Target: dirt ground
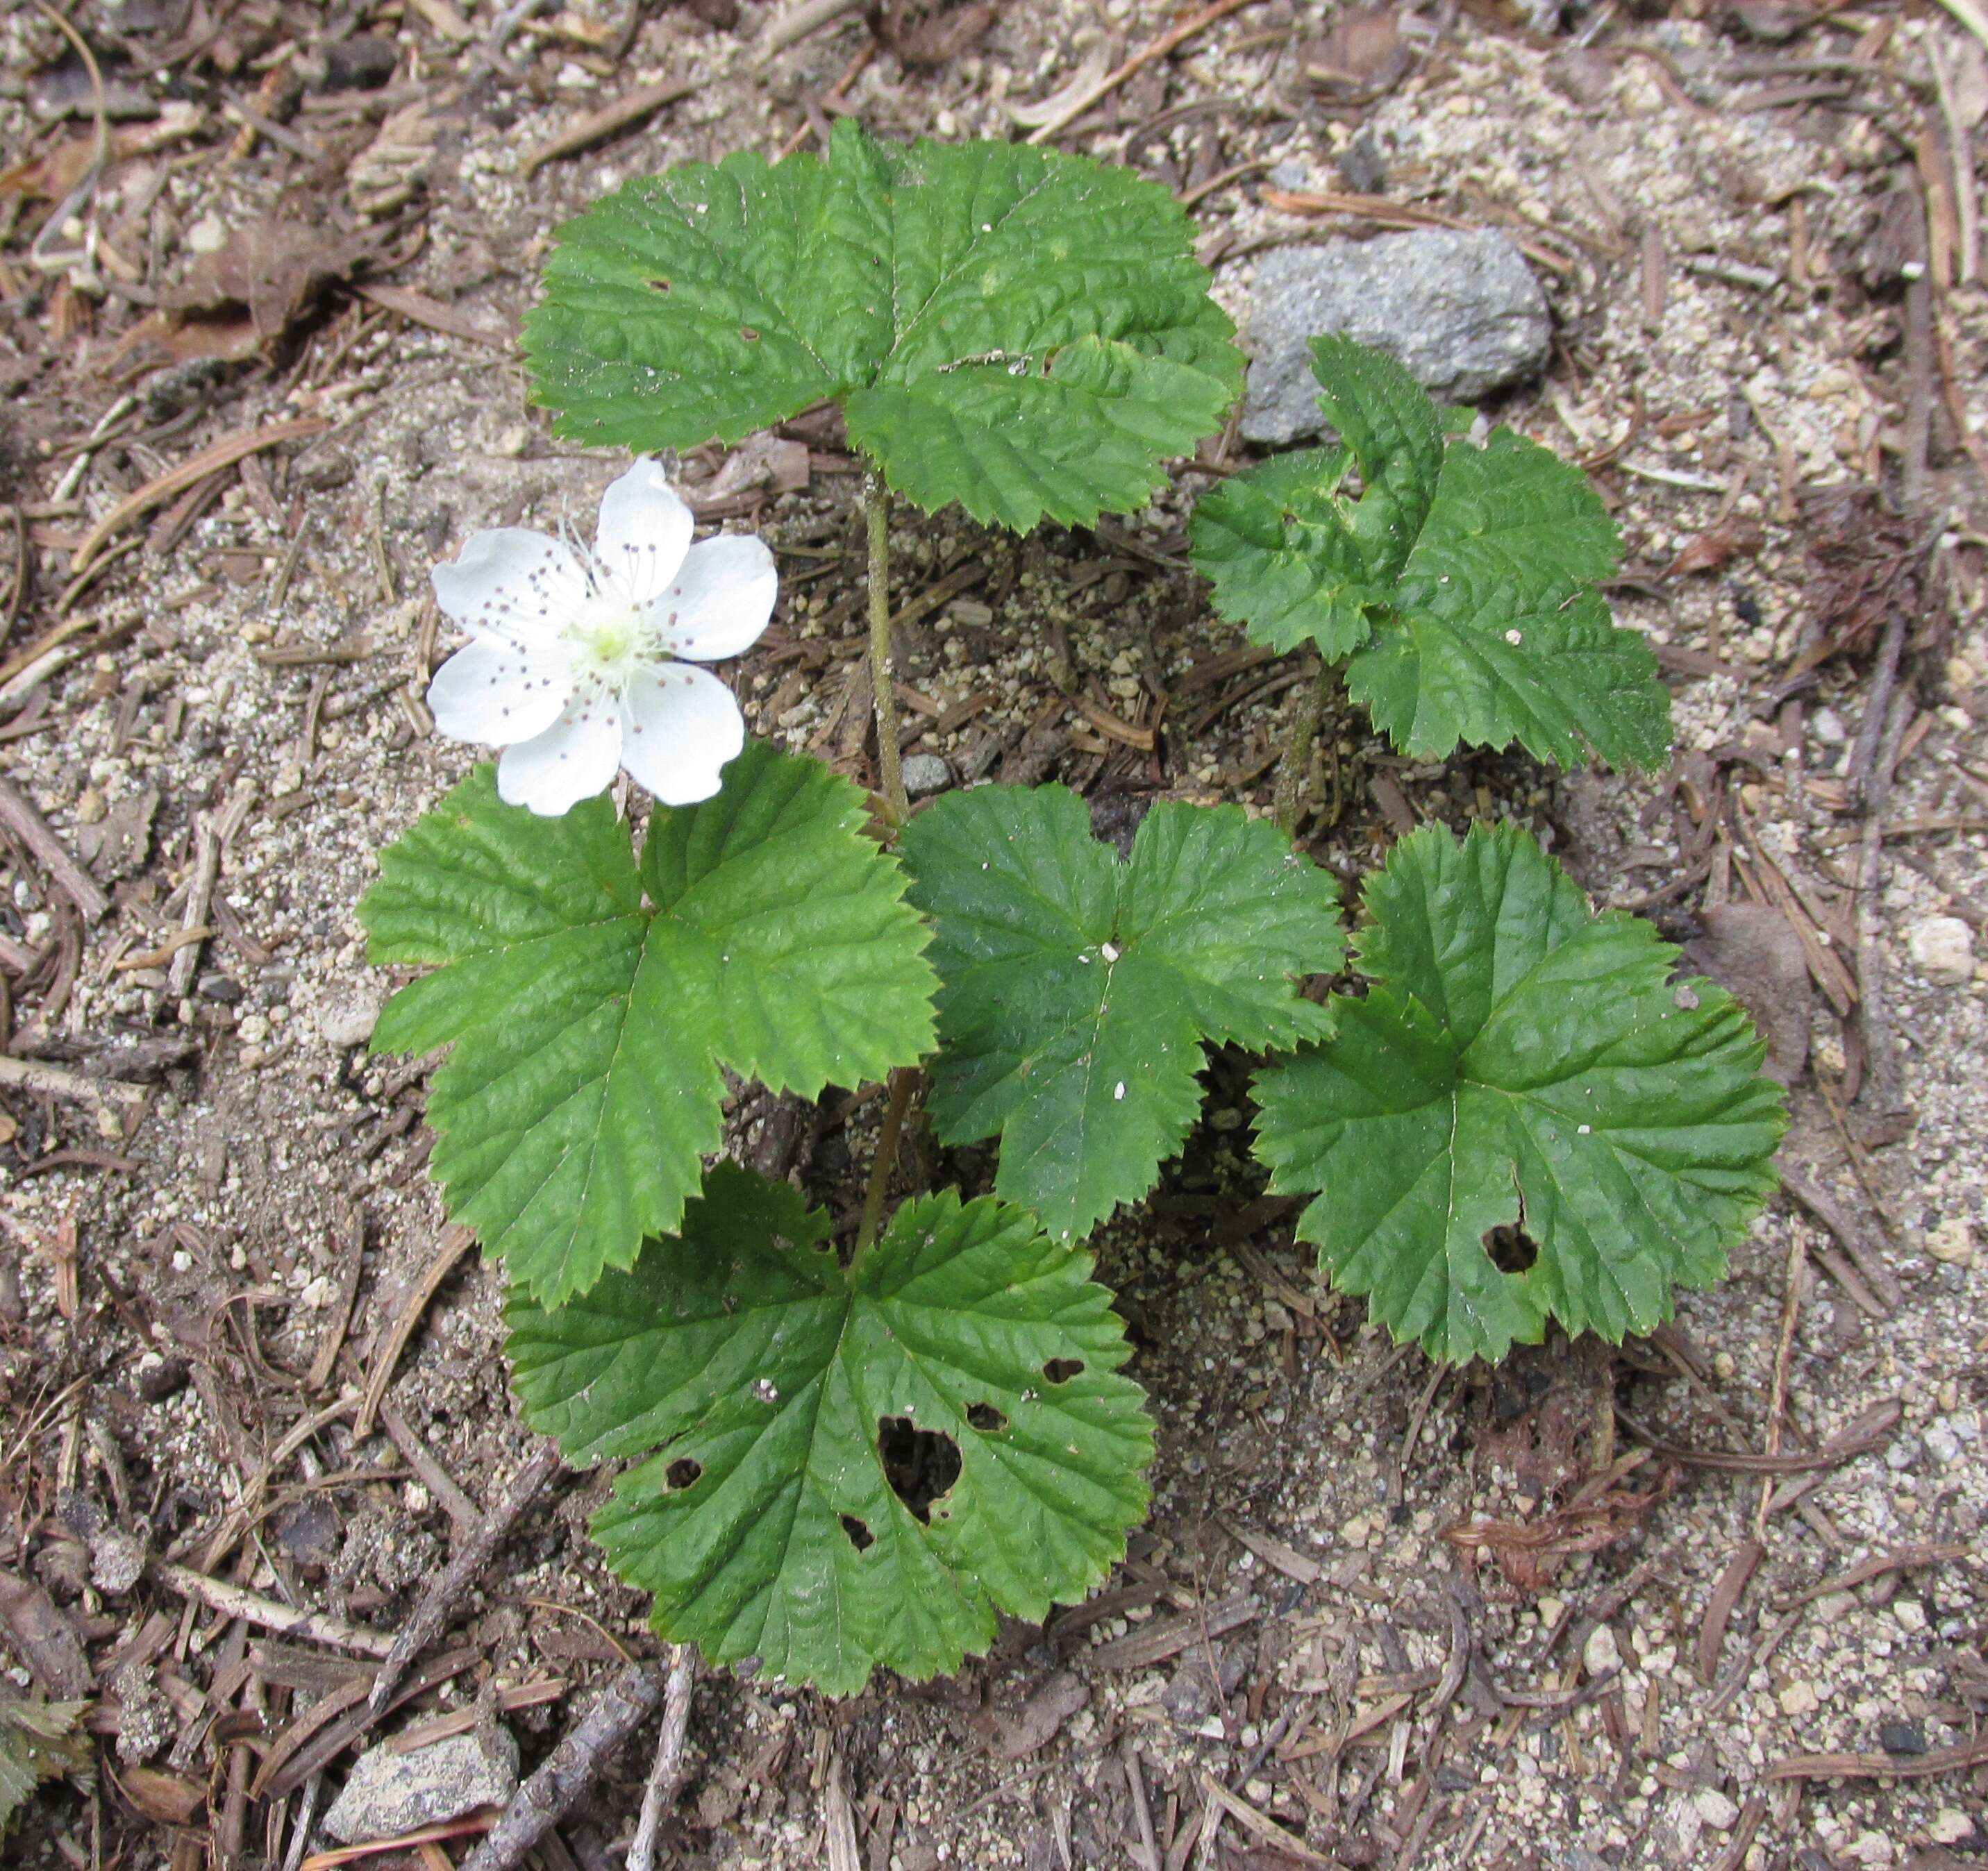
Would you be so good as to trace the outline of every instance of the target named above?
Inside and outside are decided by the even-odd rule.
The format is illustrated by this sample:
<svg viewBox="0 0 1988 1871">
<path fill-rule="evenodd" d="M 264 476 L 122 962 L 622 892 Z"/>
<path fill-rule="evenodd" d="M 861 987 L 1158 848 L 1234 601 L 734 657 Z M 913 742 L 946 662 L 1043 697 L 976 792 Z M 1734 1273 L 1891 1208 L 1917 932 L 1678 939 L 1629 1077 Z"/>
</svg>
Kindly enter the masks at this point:
<svg viewBox="0 0 1988 1871">
<path fill-rule="evenodd" d="M 1401 760 L 1349 717 L 1316 775 L 1306 836 L 1349 880 L 1414 823 L 1511 816 L 1533 826 L 1600 901 L 1642 909 L 1753 1005 L 1791 1082 L 1797 1195 L 1774 1201 L 1728 1278 L 1621 1349 L 1550 1341 L 1495 1371 L 1433 1367 L 1334 1295 L 1246 1150 L 1248 1061 L 1211 1060 L 1208 1109 L 1182 1161 L 1099 1238 L 1160 1427 L 1154 1509 L 1124 1567 L 1047 1628 L 1009 1628 L 985 1663 L 923 1686 L 884 1679 L 840 1704 L 725 1677 L 698 1684 L 686 1782 L 665 1829 L 666 1861 L 736 1867 L 1802 1867 L 1977 1863 L 1988 1852 L 1988 303 L 1976 222 L 1988 68 L 1956 1 L 1812 12 L 1801 0 L 1365 13 L 1275 0 L 1230 7 L 1057 133 L 1063 146 L 1132 163 L 1192 201 L 1227 305 L 1246 314 L 1253 256 L 1327 230 L 1501 226 L 1520 239 L 1555 318 L 1553 361 L 1496 409 L 1581 461 L 1623 526 L 1628 563 L 1614 596 L 1658 649 L 1677 708 L 1678 756 L 1662 776 L 1624 780 L 1492 757 Z M 425 1173 L 424 1075 L 434 1063 L 368 1056 L 371 1016 L 394 983 L 366 965 L 355 910 L 376 854 L 462 773 L 472 751 L 438 740 L 418 697 L 450 640 L 426 599 L 428 569 L 475 528 L 590 523 L 616 461 L 556 442 L 512 342 L 553 227 L 618 178 L 742 147 L 811 147 L 840 112 L 887 136 L 1017 135 L 1189 15 L 1155 0 L 847 12 L 762 64 L 778 8 L 581 0 L 101 0 L 69 10 L 91 74 L 45 7 L 5 10 L 0 79 L 0 1653 L 22 1694 L 92 1698 L 94 1787 L 53 1781 L 5 1849 L 9 1865 L 287 1866 L 351 1761 L 351 1656 L 236 1617 L 181 1569 L 389 1633 L 523 1461 L 502 1355 L 501 1280 L 446 1229 Z M 1183 562 L 1194 496 L 1246 452 L 1212 441 L 1148 513 L 1092 534 L 985 535 L 957 513 L 901 516 L 894 542 L 918 749 L 957 779 L 1059 777 L 1090 794 L 1101 829 L 1128 829 L 1154 797 L 1264 801 L 1294 676 L 1212 617 Z M 505 1724 L 529 1770 L 624 1653 L 654 1654 L 641 1604 L 607 1575 L 584 1533 L 608 1479 L 563 1474 L 519 1523 L 457 1611 L 444 1678 L 380 1731 Z M 801 447 L 683 463 L 708 518 L 758 525 L 782 554 L 776 623 L 735 672 L 754 726 L 864 775 L 855 465 L 819 423 L 787 431 Z M 652 1724 L 539 1851 L 548 1871 L 618 1864 L 653 1744 Z M 823 1106 L 797 1174 L 845 1204 L 870 1147 L 874 1105 Z M 362 1860 L 382 1871 L 461 1862 L 465 1834 Z M 742 1151 L 783 1115 L 742 1091 Z"/>
</svg>

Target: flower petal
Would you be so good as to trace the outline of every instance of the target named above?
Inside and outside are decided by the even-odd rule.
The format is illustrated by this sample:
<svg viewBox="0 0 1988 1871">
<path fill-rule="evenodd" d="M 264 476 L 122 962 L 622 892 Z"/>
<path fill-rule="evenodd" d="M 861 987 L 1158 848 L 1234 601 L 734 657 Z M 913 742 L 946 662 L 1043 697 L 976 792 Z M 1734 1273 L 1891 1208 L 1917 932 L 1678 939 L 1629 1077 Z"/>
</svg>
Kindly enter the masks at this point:
<svg viewBox="0 0 1988 1871">
<path fill-rule="evenodd" d="M 533 738 L 552 726 L 563 711 L 570 689 L 559 660 L 538 655 L 496 636 L 478 637 L 451 656 L 438 670 L 426 694 L 438 731 L 452 738 L 482 744 L 505 745 Z"/>
<path fill-rule="evenodd" d="M 742 713 L 730 690 L 709 671 L 677 662 L 638 673 L 631 681 L 623 706 L 622 762 L 633 777 L 663 804 L 689 805 L 713 796 L 720 789 L 722 768 L 742 751 L 745 736 Z"/>
<path fill-rule="evenodd" d="M 498 771 L 499 795 L 508 804 L 522 805 L 542 816 L 561 816 L 580 800 L 602 792 L 612 782 L 621 758 L 622 728 L 619 711 L 594 691 L 572 697 L 553 726 L 529 740 L 509 746 L 500 758 Z"/>
<path fill-rule="evenodd" d="M 646 603 L 677 576 L 691 538 L 694 522 L 691 511 L 669 485 L 661 463 L 651 458 L 641 458 L 607 488 L 600 505 L 594 549 L 595 559 L 638 605 Z"/>
<path fill-rule="evenodd" d="M 445 615 L 475 633 L 498 633 L 519 640 L 554 633 L 587 599 L 586 575 L 573 553 L 559 540 L 520 528 L 480 531 L 469 537 L 456 560 L 435 566 L 431 577 L 438 603 Z"/>
<path fill-rule="evenodd" d="M 649 616 L 664 646 L 675 655 L 715 662 L 739 654 L 756 641 L 767 626 L 777 592 L 778 576 L 773 554 L 762 539 L 753 535 L 720 535 L 691 546 L 674 581 L 649 607 Z"/>
</svg>

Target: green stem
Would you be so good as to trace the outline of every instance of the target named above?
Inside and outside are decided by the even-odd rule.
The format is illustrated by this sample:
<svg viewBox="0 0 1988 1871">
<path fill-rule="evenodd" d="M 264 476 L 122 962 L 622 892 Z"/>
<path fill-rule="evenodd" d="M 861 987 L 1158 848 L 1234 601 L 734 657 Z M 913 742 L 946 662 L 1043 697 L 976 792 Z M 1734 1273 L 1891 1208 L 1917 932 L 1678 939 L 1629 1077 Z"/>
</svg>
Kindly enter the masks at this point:
<svg viewBox="0 0 1988 1871">
<path fill-rule="evenodd" d="M 908 817 L 908 802 L 903 783 L 892 666 L 888 583 L 888 495 L 881 472 L 872 466 L 865 473 L 864 497 L 867 524 L 870 661 L 879 757 L 880 788 L 888 819 L 894 827 L 901 827 Z"/>
<path fill-rule="evenodd" d="M 1324 711 L 1326 679 L 1324 672 L 1314 667 L 1300 680 L 1296 714 L 1278 766 L 1273 793 L 1275 822 L 1286 836 L 1294 837 L 1307 803 L 1313 755 Z"/>
<path fill-rule="evenodd" d="M 916 1067 L 895 1069 L 890 1077 L 887 1106 L 867 1185 L 851 1266 L 859 1265 L 876 1238 L 880 1226 L 884 1201 L 898 1151 L 904 1125 L 921 1075 Z"/>
</svg>

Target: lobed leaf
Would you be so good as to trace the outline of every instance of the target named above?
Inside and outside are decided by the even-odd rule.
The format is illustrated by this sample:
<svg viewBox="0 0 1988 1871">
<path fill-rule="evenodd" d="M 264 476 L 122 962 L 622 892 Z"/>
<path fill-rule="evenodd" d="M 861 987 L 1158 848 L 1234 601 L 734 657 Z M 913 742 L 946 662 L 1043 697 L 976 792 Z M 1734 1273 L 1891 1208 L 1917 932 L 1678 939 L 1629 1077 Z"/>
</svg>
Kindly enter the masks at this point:
<svg viewBox="0 0 1988 1871">
<path fill-rule="evenodd" d="M 1053 1235 L 1080 1238 L 1120 1202 L 1136 1200 L 1153 1186 L 1161 1161 L 1178 1150 L 1199 1106 L 1203 1042 L 1286 1047 L 1330 1031 L 1329 1015 L 1294 991 L 1293 975 L 1335 967 L 1344 947 L 1331 876 L 1293 853 L 1282 833 L 1232 807 L 1156 805 L 1139 829 L 1128 863 L 1092 837 L 1084 802 L 1065 789 L 990 786 L 945 796 L 906 826 L 901 849 L 915 879 L 910 900 L 934 920 L 933 958 L 943 984 L 930 1109 L 938 1135 L 948 1143 L 1001 1136 L 996 1193 L 1033 1208 Z"/>
<path fill-rule="evenodd" d="M 552 819 L 500 802 L 491 768 L 482 766 L 382 856 L 380 877 L 360 907 L 374 962 L 434 967 L 392 998 L 374 1032 L 375 1050 L 453 1049 L 433 1082 L 428 1115 L 438 1134 L 432 1161 L 452 1211 L 533 1294 L 550 1305 L 591 1285 L 604 1268 L 630 1265 L 646 1234 L 674 1228 L 720 1134 L 722 1067 L 809 1097 L 830 1082 L 852 1086 L 915 1061 L 930 1043 L 934 977 L 899 866 L 863 835 L 863 795 L 823 765 L 754 742 L 727 768 L 720 793 L 692 808 L 655 809 L 638 870 L 628 831 L 604 796 Z"/>
<path fill-rule="evenodd" d="M 1240 386 L 1240 358 L 1192 249 L 1192 224 L 1166 191 L 1129 172 L 1082 157 L 997 142 L 900 146 L 874 141 L 846 118 L 837 122 L 827 160 L 800 155 L 773 166 L 750 152 L 631 182 L 563 228 L 546 272 L 547 298 L 526 319 L 525 342 L 539 400 L 560 411 L 558 433 L 592 444 L 624 444 L 641 452 L 736 438 L 830 398 L 844 402 L 850 439 L 881 464 L 890 485 L 929 512 L 958 500 L 975 518 L 1026 531 L 1045 516 L 1073 525 L 1138 507 L 1163 483 L 1162 463 L 1219 428 Z"/>
<path fill-rule="evenodd" d="M 752 1660 L 769 1677 L 854 1694 L 878 1664 L 918 1679 L 948 1672 L 994 1638 L 996 1612 L 1040 1620 L 1054 1602 L 1073 1602 L 1105 1575 L 1146 1505 L 1153 1440 L 1137 1385 L 1118 1373 L 1130 1348 L 1085 1255 L 1049 1241 L 1023 1211 L 945 1193 L 903 1204 L 869 1253 L 845 1269 L 830 1247 L 827 1218 L 789 1188 L 722 1163 L 685 1213 L 680 1238 L 650 1241 L 636 1265 L 553 1311 L 514 1297 L 509 1349 L 528 1418 L 576 1460 L 647 1456 L 620 1481 L 592 1528 L 620 1576 L 653 1594 L 655 1628 L 671 1640 L 697 1642 L 714 1665 Z"/>
<path fill-rule="evenodd" d="M 1216 609 L 1280 651 L 1310 641 L 1328 661 L 1345 660 L 1347 689 L 1398 746 L 1421 758 L 1444 758 L 1460 744 L 1501 746 L 1513 741 L 1564 768 L 1597 754 L 1615 765 L 1661 766 L 1669 749 L 1669 704 L 1652 652 L 1638 633 L 1616 627 L 1596 585 L 1616 569 L 1619 547 L 1614 525 L 1581 471 L 1510 429 L 1494 430 L 1483 447 L 1445 437 L 1444 416 L 1398 362 L 1347 339 L 1314 339 L 1314 369 L 1341 446 L 1290 453 L 1228 479 L 1201 500 L 1191 524 L 1193 559 L 1212 583 Z M 1355 498 L 1344 485 L 1356 466 L 1363 486 Z"/>
<path fill-rule="evenodd" d="M 1759 1072 L 1764 1052 L 1741 1008 L 1709 981 L 1672 980 L 1676 953 L 1648 923 L 1616 911 L 1596 914 L 1566 874 L 1523 832 L 1475 827 L 1461 843 L 1439 827 L 1404 839 L 1366 886 L 1358 964 L 1372 984 L 1365 998 L 1340 1001 L 1337 1035 L 1258 1077 L 1258 1153 L 1279 1193 L 1317 1192 L 1298 1226 L 1338 1285 L 1364 1295 L 1398 1340 L 1415 1339 L 1439 1359 L 1500 1358 L 1513 1341 L 1537 1341 L 1548 1319 L 1617 1341 L 1669 1317 L 1676 1285 L 1709 1285 L 1775 1183 L 1770 1163 L 1785 1123 L 1780 1088 Z M 1500 1268 L 1493 1248 L 1532 1261 Z"/>
</svg>

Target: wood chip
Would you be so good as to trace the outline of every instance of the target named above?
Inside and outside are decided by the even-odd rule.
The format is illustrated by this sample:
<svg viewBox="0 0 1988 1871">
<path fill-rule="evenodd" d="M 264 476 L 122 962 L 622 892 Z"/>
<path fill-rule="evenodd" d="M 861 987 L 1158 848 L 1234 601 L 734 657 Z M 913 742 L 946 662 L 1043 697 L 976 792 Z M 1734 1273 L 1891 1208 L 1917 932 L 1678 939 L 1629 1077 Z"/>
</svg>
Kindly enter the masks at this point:
<svg viewBox="0 0 1988 1871">
<path fill-rule="evenodd" d="M 453 1223 L 444 1230 L 434 1255 L 421 1281 L 407 1297 L 375 1359 L 354 1424 L 353 1436 L 361 1442 L 371 1434 L 374 1420 L 403 1350 L 440 1285 L 474 1242 L 475 1237 L 468 1228 Z"/>
<path fill-rule="evenodd" d="M 1701 1681 L 1709 1684 L 1713 1681 L 1726 1627 L 1740 1597 L 1764 1555 L 1764 1546 L 1750 1538 L 1741 1544 L 1719 1578 L 1709 1602 L 1696 1646 L 1696 1660 Z"/>
<path fill-rule="evenodd" d="M 1966 1773 L 1988 1763 L 1988 1735 L 1968 1743 L 1929 1751 L 1923 1755 L 1899 1757 L 1838 1753 L 1795 1756 L 1769 1765 L 1763 1777 L 1770 1782 L 1803 1778 L 1923 1778 Z"/>
<path fill-rule="evenodd" d="M 584 117 L 570 130 L 525 157 L 522 167 L 522 177 L 528 181 L 544 165 L 583 151 L 638 123 L 667 105 L 689 95 L 695 86 L 674 78 L 641 87 Z"/>
<path fill-rule="evenodd" d="M 109 897 L 78 864 L 65 845 L 19 789 L 8 781 L 0 778 L 0 816 L 88 923 L 99 922 L 111 907 Z"/>
<path fill-rule="evenodd" d="M 232 466 L 248 455 L 284 442 L 320 434 L 332 425 L 322 418 L 303 417 L 224 437 L 195 456 L 137 489 L 113 508 L 84 537 L 72 562 L 72 579 L 81 578 L 109 541 L 140 517 L 221 468 Z"/>
<path fill-rule="evenodd" d="M 1309 1586 L 1324 1577 L 1324 1569 L 1318 1563 L 1279 1539 L 1255 1532 L 1224 1515 L 1218 1515 L 1219 1524 L 1250 1552 L 1286 1577 Z"/>
<path fill-rule="evenodd" d="M 1340 1860 L 1315 1852 L 1300 1836 L 1284 1828 L 1231 1792 L 1213 1774 L 1204 1771 L 1202 1777 L 1205 1797 L 1246 1830 L 1275 1846 L 1277 1850 L 1300 1864 L 1326 1867 L 1337 1866 Z"/>
<path fill-rule="evenodd" d="M 76 1632 L 41 1586 L 14 1572 L 0 1570 L 0 1621 L 22 1659 L 53 1700 L 76 1700 L 90 1694 L 93 1677 Z"/>
<path fill-rule="evenodd" d="M 1260 1614 L 1260 1603 L 1253 1595 L 1238 1595 L 1209 1604 L 1203 1610 L 1186 1612 L 1152 1623 L 1106 1643 L 1090 1653 L 1088 1660 L 1096 1668 L 1114 1670 L 1145 1668 L 1178 1654 L 1194 1645 L 1251 1622 Z"/>
</svg>

